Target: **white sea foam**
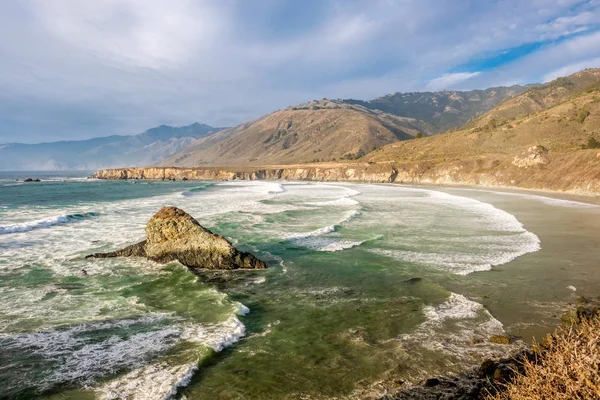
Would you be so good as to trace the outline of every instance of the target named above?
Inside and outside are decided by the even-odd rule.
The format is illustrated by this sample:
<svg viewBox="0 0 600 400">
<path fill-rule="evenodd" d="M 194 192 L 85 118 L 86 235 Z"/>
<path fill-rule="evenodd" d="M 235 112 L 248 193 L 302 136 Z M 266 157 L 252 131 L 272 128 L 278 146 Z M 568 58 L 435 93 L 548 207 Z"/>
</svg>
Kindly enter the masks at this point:
<svg viewBox="0 0 600 400">
<path fill-rule="evenodd" d="M 491 317 L 491 314 L 479 303 L 469 300 L 465 296 L 455 293 L 451 293 L 448 299 L 443 303 L 437 306 L 426 306 L 423 311 L 427 319 L 426 325 L 437 325 L 449 319 L 474 319 L 478 317 L 480 313 L 484 313 L 486 316 Z M 500 321 L 494 320 L 497 321 L 497 325 L 501 327 Z"/>
<path fill-rule="evenodd" d="M 334 252 L 359 246 L 364 242 L 362 241 L 357 241 L 345 240 L 338 237 L 307 237 L 305 238 L 301 238 L 293 241 L 295 244 L 304 247 L 308 248 L 312 250 L 324 252 Z"/>
<path fill-rule="evenodd" d="M 62 214 L 57 216 L 49 217 L 27 222 L 10 224 L 8 225 L 0 225 L 0 234 L 6 234 L 23 232 L 27 232 L 35 229 L 52 227 L 56 225 L 79 221 L 86 218 L 95 216 L 99 213 L 87 212 L 89 213 L 75 214 Z"/>
<path fill-rule="evenodd" d="M 250 311 L 250 309 L 241 303 L 239 302 L 234 302 L 235 313 L 238 315 L 243 316 L 247 315 Z"/>
<path fill-rule="evenodd" d="M 457 209 L 462 210 L 472 215 L 478 216 L 488 229 L 499 231 L 520 232 L 525 231 L 522 225 L 515 216 L 497 208 L 490 204 L 469 198 L 452 195 L 446 193 L 434 191 L 428 191 L 428 195 L 436 204 Z"/>
<path fill-rule="evenodd" d="M 138 318 L 77 325 L 24 334 L 4 335 L 0 337 L 4 354 L 23 353 L 17 360 L 41 356 L 47 364 L 46 374 L 36 374 L 34 385 L 41 388 L 49 388 L 59 383 L 76 381 L 90 386 L 99 378 L 120 369 L 142 366 L 148 358 L 170 349 L 176 342 L 181 331 L 177 326 L 165 323 L 168 316 L 163 314 L 154 314 Z M 94 339 L 92 333 L 111 332 L 111 335 L 100 341 Z M 134 334 L 116 333 L 135 326 L 144 330 Z"/>
<path fill-rule="evenodd" d="M 113 380 L 97 389 L 104 399 L 153 400 L 167 400 L 177 393 L 178 388 L 188 385 L 192 377 L 197 370 L 200 359 L 195 359 L 186 363 L 173 365 L 167 362 L 162 362 L 143 366 Z M 238 341 L 245 335 L 245 327 L 237 317 L 233 316 L 222 323 L 210 325 L 194 325 L 184 326 L 181 338 L 187 341 L 209 347 L 214 351 L 218 352 Z M 242 303 L 237 303 L 241 309 L 237 311 L 243 314 L 249 311 Z"/>
<path fill-rule="evenodd" d="M 102 400 L 115 400 L 119 399 L 136 400 L 167 400 L 176 395 L 178 388 L 187 386 L 194 374 L 198 369 L 198 362 L 191 362 L 186 364 L 174 365 L 164 362 L 150 365 L 136 369 L 116 379 L 109 382 L 96 390 L 99 394 Z"/>
<path fill-rule="evenodd" d="M 96 178 L 82 177 L 62 177 L 58 176 L 60 177 L 55 177 L 41 178 L 40 180 L 43 182 L 79 182 L 88 181 L 92 182 L 97 181 L 95 182 L 100 182 L 101 180 Z"/>
<path fill-rule="evenodd" d="M 266 277 L 262 276 L 257 278 L 256 278 L 252 280 L 252 283 L 255 284 L 262 284 L 266 282 Z"/>
<path fill-rule="evenodd" d="M 574 286 L 572 285 L 570 285 L 566 287 L 570 290 L 574 292 L 578 289 Z"/>
<path fill-rule="evenodd" d="M 403 207 L 399 212 L 399 223 L 391 219 L 384 221 L 375 221 L 383 226 L 399 226 L 395 234 L 403 239 L 399 241 L 384 241 L 383 246 L 369 251 L 407 262 L 427 265 L 461 275 L 488 270 L 495 266 L 504 264 L 522 255 L 537 251 L 541 248 L 539 238 L 534 234 L 526 230 L 516 217 L 489 204 L 475 200 L 443 193 L 420 189 L 410 189 L 411 196 L 398 199 L 382 196 L 383 200 L 377 200 L 385 207 Z M 389 218 L 391 211 L 381 211 L 381 218 Z"/>
<path fill-rule="evenodd" d="M 423 310 L 426 320 L 411 333 L 400 335 L 399 340 L 407 346 L 419 346 L 434 351 L 440 351 L 453 356 L 465 362 L 477 363 L 482 355 L 487 357 L 502 356 L 508 351 L 506 345 L 498 345 L 489 343 L 488 339 L 493 335 L 504 335 L 505 331 L 502 323 L 496 319 L 480 304 L 471 300 L 460 294 L 452 293 L 446 301 L 436 306 L 425 306 Z M 521 343 L 514 343 L 511 348 L 521 347 Z"/>
<path fill-rule="evenodd" d="M 285 192 L 285 189 L 283 185 L 278 183 L 276 188 L 273 189 L 268 192 L 270 194 L 279 194 Z"/>
<path fill-rule="evenodd" d="M 101 277 L 136 276 L 144 274 L 159 274 L 161 267 L 145 261 L 121 260 L 83 261 L 81 256 L 90 252 L 118 248 L 142 239 L 145 225 L 150 215 L 163 205 L 176 205 L 187 211 L 208 227 L 229 221 L 256 229 L 257 236 L 265 235 L 263 220 L 255 220 L 239 213 L 275 213 L 303 208 L 303 200 L 343 201 L 350 205 L 348 196 L 360 193 L 343 187 L 312 184 L 307 189 L 305 184 L 295 185 L 279 196 L 273 196 L 273 192 L 278 190 L 279 184 L 258 182 L 232 182 L 218 185 L 218 190 L 200 191 L 197 196 L 180 197 L 179 193 L 124 201 L 92 204 L 91 209 L 100 211 L 99 218 L 85 219 L 77 224 L 63 224 L 60 228 L 22 232 L 10 236 L 10 242 L 29 243 L 36 251 L 24 252 L 18 247 L 5 251 L 0 262 L 0 273 L 13 267 L 29 272 L 23 265 L 37 262 L 57 276 L 80 275 L 82 265 L 90 271 L 85 283 L 87 294 L 94 279 Z M 87 366 L 84 355 L 88 355 L 87 362 L 105 364 L 109 368 L 137 371 L 136 379 L 122 379 L 122 385 L 128 382 L 134 385 L 119 391 L 121 384 L 111 388 L 130 396 L 139 393 L 152 393 L 144 398 L 159 398 L 160 393 L 169 396 L 177 387 L 185 384 L 198 366 L 193 357 L 175 366 L 169 356 L 161 356 L 183 340 L 197 343 L 199 347 L 218 351 L 240 339 L 246 332 L 243 324 L 235 314 L 218 324 L 202 324 L 168 315 L 161 318 L 170 319 L 171 323 L 153 321 L 141 334 L 138 347 L 132 346 L 139 354 L 139 358 L 132 357 L 132 363 L 120 365 L 116 353 L 127 346 L 130 338 L 125 335 L 115 335 L 114 343 L 108 339 L 99 342 L 97 347 L 82 335 L 76 334 L 77 348 L 66 346 L 59 348 L 79 354 L 79 361 L 74 359 L 68 365 L 75 370 L 86 371 Z M 300 222 L 307 232 L 288 234 L 297 243 L 312 243 L 317 251 L 335 251 L 363 243 L 342 237 L 335 228 L 360 214 L 360 210 L 332 209 L 330 214 L 321 213 Z M 78 315 L 71 314 L 70 300 L 64 301 L 69 307 L 56 307 L 63 297 L 41 301 L 50 290 L 44 288 L 41 292 L 31 291 L 34 314 L 51 325 L 60 320 L 37 310 L 50 304 L 54 311 L 66 319 L 80 321 L 99 317 L 109 309 L 113 320 L 115 314 L 132 310 L 143 312 L 136 307 L 128 308 L 117 303 L 90 305 L 95 295 L 81 296 L 87 302 Z M 41 209 L 11 210 L 8 222 L 49 218 L 47 210 Z M 405 222 L 403 215 L 387 214 L 387 209 L 381 220 L 373 221 L 375 227 Z M 399 205 L 399 210 L 414 197 L 403 203 L 392 187 L 389 204 Z M 241 304 L 233 303 L 232 311 L 242 316 L 248 310 Z M 359 226 L 371 218 L 361 218 L 343 227 Z M 103 376 L 103 369 L 91 369 L 91 381 L 97 376 Z M 512 243 L 495 246 L 510 253 Z M 17 319 L 22 320 L 26 314 L 26 307 L 21 307 Z M 222 303 L 217 301 L 219 307 L 232 303 L 225 297 Z M 373 216 L 372 208 L 365 207 L 365 215 Z M 52 211 L 69 215 L 73 210 Z M 288 271 L 286 265 L 280 260 L 284 272 Z M 426 201 L 436 203 L 434 199 L 427 197 Z M 282 229 L 289 231 L 284 221 Z M 95 354 L 105 352 L 104 358 Z M 516 232 L 506 231 L 509 236 Z M 483 249 L 488 244 L 481 242 Z M 525 232 L 521 228 L 517 235 Z M 66 299 L 77 298 L 69 295 Z M 253 224 L 263 225 L 254 228 Z"/>
<path fill-rule="evenodd" d="M 494 246 L 482 249 L 482 252 L 452 252 L 436 253 L 429 251 L 423 252 L 403 250 L 373 249 L 368 250 L 374 253 L 391 257 L 403 261 L 427 265 L 448 271 L 458 275 L 466 275 L 475 272 L 490 270 L 494 266 L 505 264 L 522 255 L 537 251 L 541 248 L 539 240 L 536 235 L 529 232 L 515 235 L 509 238 L 512 246 L 501 246 L 502 243 L 498 243 Z"/>
<path fill-rule="evenodd" d="M 453 191 L 460 191 L 458 190 L 467 191 L 486 192 L 507 196 L 520 197 L 539 201 L 548 205 L 564 207 L 581 208 L 600 208 L 600 205 L 588 203 L 572 200 L 561 199 L 539 195 L 533 194 L 520 193 L 500 191 L 485 189 L 459 188 L 452 188 Z"/>
<path fill-rule="evenodd" d="M 245 336 L 245 326 L 236 316 L 232 316 L 221 324 L 213 325 L 193 325 L 185 327 L 181 336 L 184 340 L 205 345 L 213 349 L 214 351 L 219 352 L 225 348 L 235 343 Z"/>
<path fill-rule="evenodd" d="M 359 204 L 359 202 L 349 197 L 343 197 L 338 199 L 318 202 L 309 202 L 305 204 L 313 206 L 338 207 L 348 207 L 355 206 Z"/>
<path fill-rule="evenodd" d="M 304 233 L 292 233 L 288 234 L 286 238 L 289 240 L 295 240 L 302 239 L 319 236 L 334 232 L 336 231 L 337 227 L 336 225 L 330 225 L 325 227 L 317 229 L 316 230 Z"/>
<path fill-rule="evenodd" d="M 85 385 L 94 385 L 98 379 L 111 374 L 116 370 L 133 369 L 133 371 L 110 382 L 98 389 L 107 398 L 165 399 L 174 394 L 177 388 L 187 383 L 197 368 L 198 360 L 182 364 L 163 362 L 148 365 L 149 360 L 172 349 L 176 344 L 183 340 L 199 344 L 218 352 L 241 339 L 245 334 L 245 327 L 236 316 L 232 316 L 222 323 L 199 325 L 181 325 L 168 314 L 151 314 L 138 318 L 78 325 L 67 328 L 60 328 L 26 334 L 0 336 L 3 351 L 9 354 L 13 351 L 31 353 L 49 363 L 47 369 L 48 375 L 35 375 L 35 386 L 45 389 L 64 382 L 78 382 Z M 112 333 L 104 339 L 99 341 L 93 337 L 104 331 Z M 250 310 L 238 302 L 239 313 L 244 314 Z M 146 330 L 132 335 L 128 328 L 134 327 Z"/>
</svg>

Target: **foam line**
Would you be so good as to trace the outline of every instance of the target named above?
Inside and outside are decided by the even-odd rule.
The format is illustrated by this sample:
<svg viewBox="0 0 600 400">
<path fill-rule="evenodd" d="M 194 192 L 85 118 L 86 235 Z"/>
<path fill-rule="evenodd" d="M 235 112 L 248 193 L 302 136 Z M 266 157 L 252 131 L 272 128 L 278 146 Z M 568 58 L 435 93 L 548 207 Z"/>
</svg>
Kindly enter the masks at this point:
<svg viewBox="0 0 600 400">
<path fill-rule="evenodd" d="M 302 239 L 319 236 L 334 232 L 338 229 L 338 225 L 331 225 L 309 232 L 306 233 L 292 234 L 286 238 L 289 240 L 295 240 Z"/>
<path fill-rule="evenodd" d="M 460 294 L 453 293 L 442 303 L 436 306 L 425 306 L 423 310 L 426 320 L 422 323 L 411 333 L 400 335 L 399 340 L 408 347 L 420 347 L 435 351 L 440 351 L 453 356 L 465 363 L 478 364 L 482 356 L 490 358 L 504 356 L 507 350 L 506 345 L 500 345 L 488 342 L 489 337 L 493 335 L 504 335 L 505 331 L 502 323 L 492 316 L 484 306 Z M 515 350 L 522 344 L 517 342 L 508 346 Z"/>
<path fill-rule="evenodd" d="M 22 223 L 18 223 L 0 226 L 0 234 L 8 234 L 13 233 L 26 232 L 41 228 L 46 228 L 71 222 L 76 222 L 88 218 L 98 216 L 100 213 L 90 212 L 85 213 L 69 214 L 64 214 L 32 221 Z"/>
</svg>

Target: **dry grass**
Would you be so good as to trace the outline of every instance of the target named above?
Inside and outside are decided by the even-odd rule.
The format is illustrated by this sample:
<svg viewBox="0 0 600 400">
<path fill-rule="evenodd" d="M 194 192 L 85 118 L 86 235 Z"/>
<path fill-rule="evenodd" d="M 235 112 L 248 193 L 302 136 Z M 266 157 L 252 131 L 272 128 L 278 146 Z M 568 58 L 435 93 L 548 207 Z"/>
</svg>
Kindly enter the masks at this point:
<svg viewBox="0 0 600 400">
<path fill-rule="evenodd" d="M 585 400 L 600 399 L 600 317 L 596 316 L 589 320 L 585 319 L 579 324 L 560 328 L 553 334 L 548 336 L 542 345 L 535 346 L 536 359 L 532 361 L 526 361 L 523 366 L 523 374 L 517 374 L 513 381 L 507 385 L 503 391 L 497 395 L 488 397 L 488 400 Z"/>
<path fill-rule="evenodd" d="M 195 142 L 189 147 L 165 160 L 160 164 L 188 167 L 211 165 L 215 166 L 288 164 L 295 163 L 320 162 L 355 159 L 379 147 L 402 140 L 413 138 L 418 132 L 411 121 L 394 116 L 351 105 L 329 103 L 325 104 L 297 107 L 280 110 L 256 120 L 223 131 Z"/>
</svg>

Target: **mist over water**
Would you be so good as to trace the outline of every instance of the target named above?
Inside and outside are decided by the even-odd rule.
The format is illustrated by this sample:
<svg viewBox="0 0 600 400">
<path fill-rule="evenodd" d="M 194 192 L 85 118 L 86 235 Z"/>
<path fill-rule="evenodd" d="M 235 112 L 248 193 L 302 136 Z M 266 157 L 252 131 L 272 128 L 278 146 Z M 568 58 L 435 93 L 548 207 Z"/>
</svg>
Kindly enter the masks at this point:
<svg viewBox="0 0 600 400">
<path fill-rule="evenodd" d="M 528 214 L 525 226 L 516 213 L 524 201 L 554 210 L 562 206 L 568 218 L 598 218 L 598 207 L 581 207 L 533 198 L 526 200 L 509 195 L 377 185 L 270 182 L 213 182 L 95 181 L 73 176 L 24 185 L 10 176 L 0 176 L 0 385 L 7 397 L 70 395 L 111 398 L 160 399 L 172 396 L 190 399 L 366 396 L 375 392 L 374 383 L 401 379 L 411 382 L 433 373 L 458 371 L 486 356 L 506 354 L 512 348 L 486 342 L 491 334 L 518 333 L 547 317 L 542 307 L 526 301 L 544 300 L 545 294 L 524 291 L 524 283 L 503 281 L 510 273 L 536 275 L 536 260 L 542 258 L 550 275 L 559 269 L 547 260 L 565 261 L 547 254 L 544 239 L 534 228 L 537 215 Z M 84 256 L 93 252 L 113 250 L 143 239 L 146 221 L 165 204 L 183 208 L 205 226 L 229 238 L 240 249 L 253 252 L 268 263 L 268 270 L 194 274 L 178 263 L 163 265 L 140 259 L 85 260 Z M 508 307 L 497 305 L 499 281 L 514 298 Z M 559 282 L 551 290 L 557 302 L 568 300 L 567 282 Z M 515 298 L 521 298 L 521 318 L 499 318 L 518 307 Z M 578 240 L 593 242 L 593 234 L 584 230 Z M 573 285 L 578 286 L 583 270 L 574 272 Z"/>
</svg>

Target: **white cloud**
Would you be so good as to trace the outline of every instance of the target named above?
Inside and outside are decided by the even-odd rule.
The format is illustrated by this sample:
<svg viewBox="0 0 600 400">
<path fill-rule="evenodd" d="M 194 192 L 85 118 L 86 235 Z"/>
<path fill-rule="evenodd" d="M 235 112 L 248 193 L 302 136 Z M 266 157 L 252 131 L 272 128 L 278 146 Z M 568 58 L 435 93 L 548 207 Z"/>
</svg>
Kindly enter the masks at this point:
<svg viewBox="0 0 600 400">
<path fill-rule="evenodd" d="M 566 76 L 587 68 L 596 68 L 600 67 L 600 57 L 596 57 L 591 59 L 582 61 L 567 65 L 552 71 L 543 76 L 542 82 L 548 82 L 560 77 Z"/>
<path fill-rule="evenodd" d="M 539 40 L 550 40 L 586 31 L 590 25 L 594 25 L 600 23 L 600 13 L 596 12 L 584 11 L 580 13 L 569 16 L 559 17 L 547 23 L 539 25 L 535 28 L 540 32 Z"/>
<path fill-rule="evenodd" d="M 35 0 L 31 9 L 35 16 L 50 34 L 84 52 L 88 52 L 107 61 L 121 63 L 130 63 L 136 66 L 156 68 L 165 64 L 177 64 L 187 61 L 197 50 L 210 48 L 222 28 L 217 12 L 205 3 L 188 0 L 171 0 L 167 2 L 160 0 L 104 0 L 100 1 L 62 0 L 47 1 L 43 0 Z"/>
<path fill-rule="evenodd" d="M 518 84 L 537 83 L 546 81 L 575 72 L 581 69 L 591 67 L 600 67 L 600 50 L 597 45 L 600 41 L 600 31 L 583 36 L 578 36 L 544 48 L 515 62 L 485 72 L 469 81 L 469 88 L 492 86 L 499 86 L 509 84 Z"/>
<path fill-rule="evenodd" d="M 458 84 L 477 76 L 482 72 L 469 72 L 445 74 L 441 76 L 430 81 L 426 86 L 427 90 L 435 91 L 448 89 L 452 89 Z"/>
<path fill-rule="evenodd" d="M 288 105 L 322 97 L 349 97 L 366 99 L 399 91 L 481 88 L 501 83 L 538 81 L 558 70 L 590 64 L 600 56 L 600 36 L 592 30 L 599 19 L 598 0 L 586 3 L 576 0 L 549 1 L 545 0 L 495 2 L 438 0 L 414 0 L 396 1 L 326 0 L 310 2 L 183 0 L 25 0 L 0 2 L 0 127 L 0 141 L 75 138 L 117 133 L 133 133 L 161 123 L 186 124 L 196 120 L 215 125 L 233 125 Z M 562 42 L 549 44 L 534 54 L 492 70 L 461 68 L 480 72 L 447 73 L 474 59 L 491 57 L 507 49 L 544 38 L 563 37 Z M 579 30 L 580 37 L 568 38 Z"/>
</svg>

